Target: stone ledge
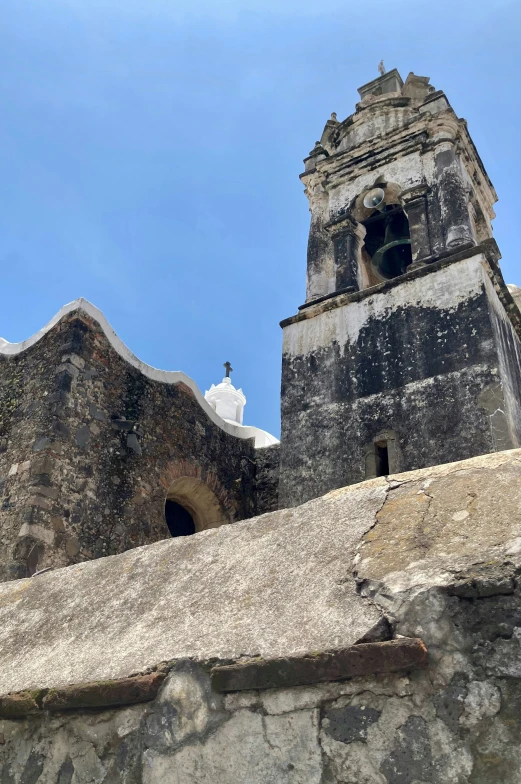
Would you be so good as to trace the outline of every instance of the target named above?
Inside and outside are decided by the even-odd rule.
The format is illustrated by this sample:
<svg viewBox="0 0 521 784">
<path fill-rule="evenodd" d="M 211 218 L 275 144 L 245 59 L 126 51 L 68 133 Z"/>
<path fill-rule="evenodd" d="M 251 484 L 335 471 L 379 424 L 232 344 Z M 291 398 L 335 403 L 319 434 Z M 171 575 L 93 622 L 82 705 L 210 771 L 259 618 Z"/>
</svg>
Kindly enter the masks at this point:
<svg viewBox="0 0 521 784">
<path fill-rule="evenodd" d="M 343 650 L 311 656 L 265 660 L 256 660 L 243 664 L 235 664 L 214 667 L 211 671 L 212 687 L 219 692 L 293 687 L 375 674 L 383 674 L 413 669 L 423 668 L 427 666 L 427 650 L 421 639 L 407 638 L 385 642 L 358 644 Z"/>
<path fill-rule="evenodd" d="M 460 250 L 456 249 L 438 255 L 435 260 L 424 264 L 401 275 L 366 288 L 350 293 L 345 290 L 335 292 L 305 303 L 298 313 L 281 321 L 280 326 L 284 328 L 292 324 L 307 320 L 326 312 L 352 303 L 361 301 L 374 295 L 388 291 L 410 280 L 423 277 L 450 265 L 480 255 L 484 256 L 489 265 L 490 276 L 498 286 L 498 294 L 504 303 L 511 304 L 513 300 L 502 277 L 497 261 L 500 256 L 498 246 L 494 239 L 488 239 L 477 245 L 473 245 Z M 514 326 L 521 336 L 519 323 L 514 319 Z"/>
<path fill-rule="evenodd" d="M 37 701 L 38 692 L 30 691 L 4 695 L 0 697 L 0 719 L 5 719 L 12 720 L 25 717 L 25 716 L 39 712 L 41 709 Z"/>
<path fill-rule="evenodd" d="M 166 676 L 166 671 L 158 671 L 150 674 L 119 679 L 79 684 L 60 689 L 46 689 L 9 694 L 0 697 L 0 718 L 15 719 L 44 711 L 61 711 L 90 708 L 107 708 L 140 703 L 153 700 L 156 696 Z"/>
</svg>

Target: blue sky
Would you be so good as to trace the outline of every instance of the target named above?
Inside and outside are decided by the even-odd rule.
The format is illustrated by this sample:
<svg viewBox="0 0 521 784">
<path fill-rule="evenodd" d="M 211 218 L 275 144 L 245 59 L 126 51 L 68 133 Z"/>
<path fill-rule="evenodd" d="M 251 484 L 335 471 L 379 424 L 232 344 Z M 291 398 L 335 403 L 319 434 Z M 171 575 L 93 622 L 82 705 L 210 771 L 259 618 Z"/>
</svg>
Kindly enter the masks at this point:
<svg viewBox="0 0 521 784">
<path fill-rule="evenodd" d="M 160 368 L 185 371 L 204 389 L 222 377 L 222 363 L 229 359 L 235 368 L 234 379 L 248 397 L 244 420 L 278 434 L 281 334 L 278 321 L 294 313 L 304 299 L 308 210 L 298 177 L 304 159 L 333 110 L 342 119 L 354 110 L 358 86 L 377 76 L 377 64 L 383 56 L 387 67 L 429 76 L 436 88 L 445 90 L 456 112 L 468 120 L 470 131 L 499 196 L 494 232 L 502 253 L 506 281 L 521 284 L 519 239 L 520 125 L 519 9 L 517 0 L 430 2 L 415 0 L 364 3 L 335 0 L 140 0 L 3 0 L 0 28 L 0 148 L 2 152 L 0 231 L 0 335 L 11 341 L 26 339 L 48 321 L 62 305 L 82 295 L 101 308 L 119 335 L 139 358 Z"/>
</svg>

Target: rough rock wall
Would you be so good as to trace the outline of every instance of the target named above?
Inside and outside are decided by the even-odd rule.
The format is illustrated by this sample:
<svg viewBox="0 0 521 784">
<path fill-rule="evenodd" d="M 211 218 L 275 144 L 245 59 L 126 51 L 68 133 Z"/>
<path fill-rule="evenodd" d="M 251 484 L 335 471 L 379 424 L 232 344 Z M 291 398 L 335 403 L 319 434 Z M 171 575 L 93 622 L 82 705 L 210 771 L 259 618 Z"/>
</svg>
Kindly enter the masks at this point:
<svg viewBox="0 0 521 784">
<path fill-rule="evenodd" d="M 118 552 L 170 536 L 164 518 L 164 505 L 168 488 L 175 479 L 185 475 L 202 480 L 217 498 L 227 522 L 255 515 L 255 451 L 251 440 L 230 436 L 211 421 L 186 385 L 155 382 L 127 363 L 111 346 L 98 324 L 83 311 L 69 313 L 34 345 L 16 356 L 0 356 L 0 528 L 1 534 L 0 573 L 3 579 L 22 577 L 44 567 L 65 565 Z"/>
<path fill-rule="evenodd" d="M 504 410 L 500 349 L 491 323 L 482 254 L 450 263 L 444 261 L 373 290 L 346 296 L 346 303 L 323 303 L 284 323 L 280 507 L 291 506 L 346 484 L 362 481 L 368 475 L 366 461 L 375 439 L 393 437 L 395 446 L 390 472 L 420 468 L 518 445 L 511 430 L 504 428 L 499 439 L 497 419 L 490 419 L 497 409 Z M 503 351 L 507 367 L 514 373 L 515 359 L 506 345 Z M 519 340 L 511 329 L 511 339 L 519 348 Z"/>
</svg>

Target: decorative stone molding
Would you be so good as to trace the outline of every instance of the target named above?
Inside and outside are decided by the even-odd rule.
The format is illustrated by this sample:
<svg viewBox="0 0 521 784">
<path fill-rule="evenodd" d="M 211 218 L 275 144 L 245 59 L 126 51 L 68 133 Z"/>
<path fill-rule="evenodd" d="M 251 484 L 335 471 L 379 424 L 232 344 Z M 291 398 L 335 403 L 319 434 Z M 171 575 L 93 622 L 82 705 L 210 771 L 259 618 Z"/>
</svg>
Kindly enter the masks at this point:
<svg viewBox="0 0 521 784">
<path fill-rule="evenodd" d="M 429 220 L 428 215 L 427 196 L 431 192 L 431 188 L 425 183 L 405 190 L 400 193 L 400 201 L 408 218 L 411 243 L 411 249 L 413 264 L 418 265 L 431 255 L 432 251 L 430 239 Z"/>
</svg>

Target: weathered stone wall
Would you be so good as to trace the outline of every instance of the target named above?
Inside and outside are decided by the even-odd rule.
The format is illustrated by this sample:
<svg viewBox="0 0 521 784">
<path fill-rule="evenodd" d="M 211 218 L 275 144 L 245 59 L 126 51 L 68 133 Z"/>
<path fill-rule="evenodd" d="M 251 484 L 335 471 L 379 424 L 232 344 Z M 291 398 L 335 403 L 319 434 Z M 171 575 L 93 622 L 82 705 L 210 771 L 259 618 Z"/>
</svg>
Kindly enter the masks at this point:
<svg viewBox="0 0 521 784">
<path fill-rule="evenodd" d="M 278 494 L 280 474 L 280 444 L 261 448 L 256 450 L 256 494 L 257 514 L 261 514 L 279 509 L 278 500 Z"/>
<path fill-rule="evenodd" d="M 501 381 L 502 398 L 505 404 L 502 409 L 500 400 L 490 414 L 498 450 L 502 448 L 500 444 L 508 441 L 515 446 L 521 445 L 521 343 L 506 310 L 490 280 L 486 280 L 486 283 L 495 343 L 498 355 L 499 373 Z M 514 300 L 508 305 L 509 311 L 519 318 L 521 314 L 518 303 Z"/>
<path fill-rule="evenodd" d="M 4 652 L 0 691 L 32 690 L 23 697 L 0 698 L 0 782 L 10 784 L 374 784 L 519 784 L 521 765 L 521 453 L 520 449 L 369 482 L 340 490 L 297 508 L 125 553 L 0 586 L 0 644 Z M 350 678 L 338 665 L 345 645 L 353 652 L 403 644 L 419 636 L 428 648 L 427 667 Z M 328 650 L 329 667 L 313 682 L 302 683 L 302 662 L 320 662 Z M 225 679 L 229 691 L 219 691 L 220 673 L 231 669 L 242 677 Z M 34 704 L 34 715 L 12 717 L 23 701 Z M 272 688 L 260 690 L 257 683 L 268 665 Z M 81 678 L 99 680 L 88 689 L 77 685 Z M 265 661 L 269 651 L 285 658 L 280 663 Z M 359 643 L 395 637 L 396 643 Z M 289 604 L 285 616 L 281 592 Z M 122 686 L 111 678 L 126 678 Z"/>
<path fill-rule="evenodd" d="M 444 94 L 427 84 L 430 79 L 409 74 L 404 86 L 397 72 L 393 92 L 378 95 L 380 79 L 367 88 L 377 90 L 373 95 L 361 88 L 362 101 L 357 104 L 355 113 L 340 122 L 334 117 L 326 123 L 321 139 L 305 161 L 305 171 L 301 176 L 309 202 L 311 214 L 307 268 L 307 303 L 341 289 L 338 267 L 343 265 L 342 254 L 336 259 L 333 220 L 348 213 L 358 221 L 367 219 L 372 211 L 360 209 L 360 197 L 378 182 L 397 188 L 391 203 L 401 203 L 408 217 L 413 261 L 432 260 L 455 249 L 483 242 L 492 236 L 491 223 L 496 194 L 469 135 L 465 121 L 458 119 Z M 361 241 L 357 251 L 352 244 L 353 264 L 359 271 L 347 285 L 364 287 L 371 284 L 364 280 Z"/>
<path fill-rule="evenodd" d="M 521 629 L 521 598 L 511 582 L 488 580 L 483 597 L 465 595 L 469 585 L 459 587 L 460 597 L 446 592 L 424 592 L 403 606 L 397 630 L 402 633 L 421 631 L 428 643 L 431 660 L 430 670 L 380 675 L 292 688 L 240 691 L 222 695 L 212 690 L 207 669 L 189 662 L 176 663 L 154 702 L 117 708 L 52 712 L 16 720 L 0 719 L 0 770 L 5 784 L 193 784 L 411 784 L 519 784 L 521 760 L 521 703 L 519 638 L 513 634 L 514 625 Z"/>
<path fill-rule="evenodd" d="M 499 342 L 497 331 L 492 328 L 485 256 L 468 250 L 468 257 L 429 265 L 400 278 L 374 288 L 315 305 L 283 323 L 282 417 L 280 507 L 290 506 L 369 476 L 366 462 L 374 440 L 391 434 L 395 445 L 390 471 L 408 470 L 517 446 L 516 430 L 503 421 L 506 408 L 504 395 L 506 390 L 510 400 L 521 400 L 515 351 L 519 351 L 520 340 L 510 325 L 507 340 Z M 509 322 L 502 303 L 497 300 L 496 309 L 503 309 L 503 321 Z"/>
<path fill-rule="evenodd" d="M 33 345 L 15 356 L 0 355 L 0 573 L 4 579 L 17 578 L 49 566 L 60 566 L 115 553 L 170 536 L 164 517 L 164 503 L 170 485 L 183 475 L 202 481 L 216 498 L 225 521 L 232 522 L 256 514 L 254 440 L 235 437 L 216 425 L 202 408 L 191 389 L 183 383 L 169 384 L 153 380 L 127 362 L 110 344 L 98 322 L 81 309 L 67 314 Z"/>
</svg>

